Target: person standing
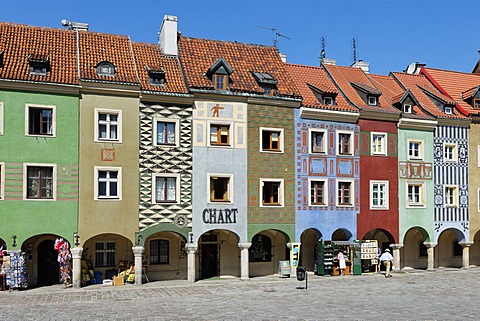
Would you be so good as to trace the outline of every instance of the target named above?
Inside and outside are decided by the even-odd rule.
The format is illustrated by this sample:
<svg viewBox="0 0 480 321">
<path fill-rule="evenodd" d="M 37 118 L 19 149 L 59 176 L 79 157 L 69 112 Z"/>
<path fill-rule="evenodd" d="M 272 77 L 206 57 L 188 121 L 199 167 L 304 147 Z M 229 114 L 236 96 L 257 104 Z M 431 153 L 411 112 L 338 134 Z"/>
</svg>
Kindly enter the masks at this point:
<svg viewBox="0 0 480 321">
<path fill-rule="evenodd" d="M 382 253 L 382 252 L 380 248 L 381 247 L 377 247 L 377 252 L 376 259 L 377 263 L 376 266 L 376 273 L 380 273 L 381 271 L 381 264 L 380 257 Z"/>
<path fill-rule="evenodd" d="M 344 272 L 346 268 L 346 263 L 344 253 L 341 251 L 340 251 L 337 256 L 337 259 L 339 263 L 340 275 L 344 276 Z"/>
<path fill-rule="evenodd" d="M 392 276 L 390 272 L 391 266 L 393 261 L 393 257 L 390 253 L 390 251 L 387 247 L 382 255 L 381 255 L 379 260 L 384 264 L 386 271 L 385 277 L 387 277 L 387 278 Z"/>
</svg>

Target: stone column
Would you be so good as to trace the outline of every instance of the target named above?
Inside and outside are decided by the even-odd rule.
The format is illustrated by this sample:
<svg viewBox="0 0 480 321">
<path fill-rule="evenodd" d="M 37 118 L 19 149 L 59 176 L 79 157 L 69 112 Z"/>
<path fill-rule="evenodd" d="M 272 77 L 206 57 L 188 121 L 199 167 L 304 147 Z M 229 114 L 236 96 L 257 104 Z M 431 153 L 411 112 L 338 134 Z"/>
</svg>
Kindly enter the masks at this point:
<svg viewBox="0 0 480 321">
<path fill-rule="evenodd" d="M 238 243 L 238 246 L 241 250 L 241 280 L 249 280 L 249 251 L 248 251 L 252 243 Z"/>
<path fill-rule="evenodd" d="M 71 249 L 73 265 L 72 268 L 72 283 L 74 288 L 81 288 L 81 282 L 82 278 L 81 273 L 81 257 L 83 252 L 83 248 L 81 247 L 73 247 Z"/>
<path fill-rule="evenodd" d="M 400 250 L 403 246 L 403 244 L 390 244 L 390 246 L 392 249 L 393 261 L 393 265 L 395 268 L 394 272 L 396 272 L 400 271 L 401 267 L 401 263 Z"/>
<path fill-rule="evenodd" d="M 134 254 L 135 266 L 135 273 L 134 271 L 135 277 L 135 285 L 142 285 L 142 275 L 143 269 L 142 264 L 143 259 L 144 247 L 142 246 L 135 246 L 131 248 Z"/>
<path fill-rule="evenodd" d="M 462 256 L 462 268 L 467 269 L 469 268 L 469 249 L 472 244 L 473 246 L 473 242 L 460 242 L 459 244 L 463 247 Z"/>
<path fill-rule="evenodd" d="M 434 269 L 434 247 L 438 244 L 434 242 L 424 242 L 424 244 L 427 248 L 427 270 L 429 271 L 433 271 Z"/>
<path fill-rule="evenodd" d="M 195 254 L 198 248 L 197 244 L 189 243 L 185 245 L 185 248 L 187 252 L 187 278 L 188 282 L 193 283 L 196 281 L 196 275 L 195 270 L 196 272 L 195 262 L 196 262 L 195 258 Z"/>
</svg>

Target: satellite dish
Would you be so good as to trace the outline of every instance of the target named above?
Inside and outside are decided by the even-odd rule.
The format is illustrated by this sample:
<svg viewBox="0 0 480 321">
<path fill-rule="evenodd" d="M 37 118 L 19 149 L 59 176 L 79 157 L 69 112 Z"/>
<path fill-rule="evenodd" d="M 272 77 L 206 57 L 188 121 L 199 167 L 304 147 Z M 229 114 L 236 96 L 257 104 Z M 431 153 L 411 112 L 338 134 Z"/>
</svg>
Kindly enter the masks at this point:
<svg viewBox="0 0 480 321">
<path fill-rule="evenodd" d="M 62 26 L 69 26 L 69 24 L 70 24 L 68 20 L 64 19 L 62 19 L 61 22 Z"/>
<path fill-rule="evenodd" d="M 406 70 L 406 73 L 409 74 L 413 74 L 415 71 L 416 67 L 416 63 L 412 63 L 410 64 L 409 64 Z"/>
</svg>

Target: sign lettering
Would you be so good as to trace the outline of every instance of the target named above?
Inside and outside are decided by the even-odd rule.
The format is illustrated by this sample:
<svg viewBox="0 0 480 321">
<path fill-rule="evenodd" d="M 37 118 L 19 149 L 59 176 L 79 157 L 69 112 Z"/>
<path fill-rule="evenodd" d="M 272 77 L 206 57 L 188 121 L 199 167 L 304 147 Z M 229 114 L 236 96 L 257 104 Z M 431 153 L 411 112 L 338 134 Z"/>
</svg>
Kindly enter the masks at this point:
<svg viewBox="0 0 480 321">
<path fill-rule="evenodd" d="M 205 208 L 202 214 L 203 222 L 206 224 L 231 224 L 236 223 L 237 213 L 238 215 L 238 209 L 235 208 L 231 209 L 211 209 Z"/>
</svg>

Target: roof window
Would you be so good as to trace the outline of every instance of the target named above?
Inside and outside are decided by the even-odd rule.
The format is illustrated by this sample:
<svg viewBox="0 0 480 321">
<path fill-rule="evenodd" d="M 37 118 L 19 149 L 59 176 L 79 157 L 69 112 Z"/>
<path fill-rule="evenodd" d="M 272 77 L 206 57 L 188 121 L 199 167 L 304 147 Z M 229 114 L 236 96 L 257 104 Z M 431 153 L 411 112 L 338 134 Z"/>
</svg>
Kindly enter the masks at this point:
<svg viewBox="0 0 480 321">
<path fill-rule="evenodd" d="M 258 83 L 263 89 L 265 95 L 273 96 L 275 93 L 276 86 L 278 82 L 272 75 L 268 73 L 256 72 L 252 72 L 253 75 L 255 79 Z"/>
<path fill-rule="evenodd" d="M 97 74 L 97 75 L 104 76 L 114 76 L 115 74 L 115 68 L 114 64 L 108 61 L 102 61 L 96 66 Z"/>
<path fill-rule="evenodd" d="M 219 58 L 208 70 L 205 75 L 210 78 L 213 84 L 215 90 L 228 90 L 228 86 L 230 81 L 230 76 L 233 71 L 229 64 L 222 58 Z"/>
<path fill-rule="evenodd" d="M 49 55 L 33 54 L 29 54 L 28 57 L 29 65 L 29 69 L 30 75 L 37 75 L 44 76 L 46 75 L 49 68 Z"/>
<path fill-rule="evenodd" d="M 149 77 L 150 84 L 154 86 L 165 86 L 165 70 L 161 67 L 155 68 L 151 68 L 147 65 L 146 67 Z"/>
<path fill-rule="evenodd" d="M 410 104 L 403 104 L 403 112 L 406 113 L 411 114 L 412 112 L 412 105 Z"/>
</svg>

